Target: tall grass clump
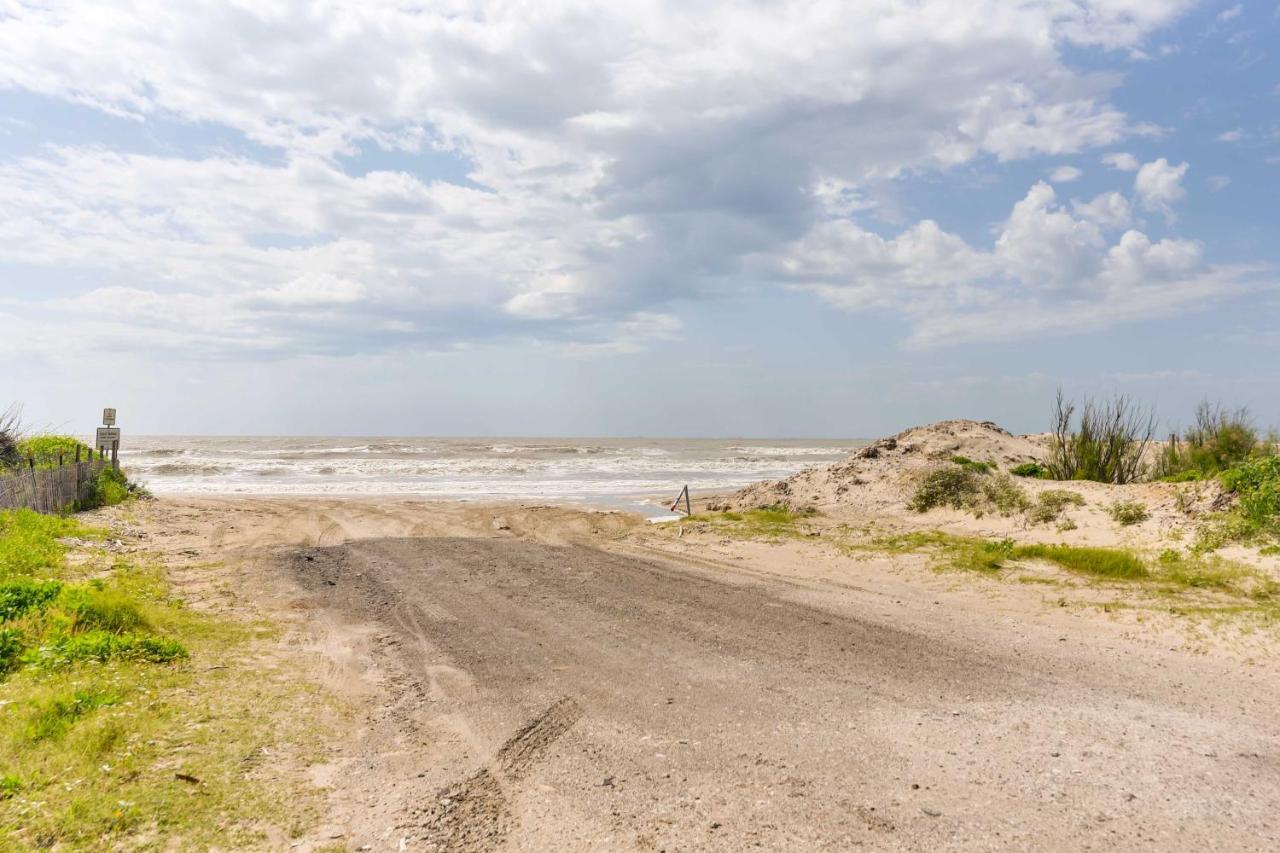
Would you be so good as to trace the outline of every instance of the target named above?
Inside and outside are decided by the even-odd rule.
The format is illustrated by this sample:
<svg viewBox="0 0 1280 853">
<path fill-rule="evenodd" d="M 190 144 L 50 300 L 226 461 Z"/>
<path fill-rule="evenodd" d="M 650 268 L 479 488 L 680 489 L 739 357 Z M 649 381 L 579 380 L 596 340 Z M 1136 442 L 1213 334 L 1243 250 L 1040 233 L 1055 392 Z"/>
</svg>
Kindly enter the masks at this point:
<svg viewBox="0 0 1280 853">
<path fill-rule="evenodd" d="M 12 405 L 0 412 L 0 470 L 17 467 L 21 462 L 22 457 L 19 448 L 21 437 L 20 411 L 16 405 Z"/>
<path fill-rule="evenodd" d="M 1154 411 L 1140 405 L 1127 395 L 1118 395 L 1108 400 L 1085 399 L 1081 405 L 1066 399 L 1060 389 L 1056 397 L 1047 468 L 1055 480 L 1088 480 L 1114 484 L 1126 484 L 1137 480 L 1144 474 L 1144 455 L 1156 431 L 1157 421 Z"/>
</svg>

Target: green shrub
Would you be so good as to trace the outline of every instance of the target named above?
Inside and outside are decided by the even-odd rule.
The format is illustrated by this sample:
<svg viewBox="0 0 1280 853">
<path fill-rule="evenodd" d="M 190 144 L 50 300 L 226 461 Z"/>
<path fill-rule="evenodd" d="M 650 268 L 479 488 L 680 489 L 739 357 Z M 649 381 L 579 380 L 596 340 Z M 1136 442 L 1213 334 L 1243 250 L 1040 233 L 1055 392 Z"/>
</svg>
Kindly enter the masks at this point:
<svg viewBox="0 0 1280 853">
<path fill-rule="evenodd" d="M 980 477 L 966 467 L 945 467 L 928 472 L 921 480 L 907 505 L 909 509 L 921 513 L 940 506 L 948 506 L 955 509 L 960 509 L 972 506 L 977 502 L 981 493 Z"/>
<path fill-rule="evenodd" d="M 1235 506 L 1228 511 L 1208 517 L 1198 529 L 1196 547 L 1197 551 L 1209 551 L 1231 543 L 1248 543 L 1280 538 L 1280 456 L 1259 456 L 1220 474 L 1220 480 L 1224 488 L 1236 496 Z"/>
<path fill-rule="evenodd" d="M 1035 502 L 1027 511 L 1027 518 L 1031 523 L 1042 524 L 1057 521 L 1064 510 L 1069 506 L 1081 506 L 1085 504 L 1085 498 L 1076 492 L 1059 489 L 1051 489 L 1040 493 L 1037 497 Z"/>
<path fill-rule="evenodd" d="M 1032 478 L 1050 478 L 1049 470 L 1037 462 L 1026 462 L 1013 467 L 1010 471 L 1014 476 Z"/>
<path fill-rule="evenodd" d="M 996 464 L 991 462 L 971 460 L 963 456 L 958 455 L 951 457 L 950 461 L 955 464 L 979 474 L 988 473 L 996 469 Z"/>
<path fill-rule="evenodd" d="M 1266 448 L 1262 443 L 1246 408 L 1228 410 L 1220 404 L 1211 404 L 1206 400 L 1197 405 L 1195 416 L 1195 425 L 1186 431 L 1180 439 L 1176 436 L 1166 445 L 1158 459 L 1156 474 L 1163 479 L 1178 481 L 1182 478 L 1203 478 L 1229 469 L 1247 460 L 1257 452 L 1265 452 Z"/>
<path fill-rule="evenodd" d="M 1223 473 L 1220 479 L 1224 487 L 1237 495 L 1237 510 L 1243 517 L 1260 526 L 1276 522 L 1280 515 L 1280 456 L 1270 456 L 1256 459 Z"/>
<path fill-rule="evenodd" d="M 82 459 L 88 459 L 89 446 L 74 437 L 65 435 L 40 435 L 26 438 L 18 442 L 18 450 L 23 461 L 34 459 L 36 467 L 50 467 L 58 465 L 60 459 L 65 463 L 70 463 L 75 461 L 78 448 Z"/>
<path fill-rule="evenodd" d="M 63 586 L 59 581 L 37 581 L 25 579 L 0 582 L 0 622 L 6 622 L 17 618 L 32 610 L 40 610 L 58 596 Z"/>
<path fill-rule="evenodd" d="M 992 477 L 984 479 L 981 483 L 982 494 L 987 504 L 1002 516 L 1008 516 L 1025 510 L 1029 507 L 1030 503 L 1024 490 L 1010 476 L 1003 474 L 999 474 Z"/>
<path fill-rule="evenodd" d="M 1154 411 L 1141 407 L 1129 397 L 1122 395 L 1100 402 L 1090 398 L 1085 399 L 1076 418 L 1077 406 L 1059 391 L 1055 403 L 1053 433 L 1050 438 L 1048 468 L 1054 480 L 1087 480 L 1117 484 L 1132 483 L 1144 474 L 1144 456 L 1154 434 L 1157 422 Z"/>
<path fill-rule="evenodd" d="M 1130 526 L 1141 522 L 1149 518 L 1149 513 L 1145 505 L 1137 501 L 1118 501 L 1111 504 L 1108 508 L 1108 513 L 1112 519 L 1122 526 Z"/>
<path fill-rule="evenodd" d="M 968 466 L 938 468 L 929 472 L 922 478 L 907 505 L 910 510 L 922 513 L 937 507 L 946 506 L 956 509 L 969 509 L 979 516 L 992 511 L 1007 516 L 1025 509 L 1029 502 L 1023 489 L 1005 474 L 985 475 Z"/>
</svg>

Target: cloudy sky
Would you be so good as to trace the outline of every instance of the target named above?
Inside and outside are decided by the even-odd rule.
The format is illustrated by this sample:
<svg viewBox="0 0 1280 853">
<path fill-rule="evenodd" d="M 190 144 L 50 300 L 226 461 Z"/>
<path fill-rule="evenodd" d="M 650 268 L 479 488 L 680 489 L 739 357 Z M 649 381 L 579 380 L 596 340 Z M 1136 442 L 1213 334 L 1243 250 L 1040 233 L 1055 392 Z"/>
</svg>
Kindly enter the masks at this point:
<svg viewBox="0 0 1280 853">
<path fill-rule="evenodd" d="M 134 432 L 272 433 L 871 436 L 946 416 L 993 418 L 1016 430 L 1042 429 L 1055 386 L 1077 393 L 1127 391 L 1155 403 L 1172 426 L 1203 396 L 1252 407 L 1261 422 L 1280 421 L 1280 5 L 1179 0 L 884 0 L 880 2 L 471 2 L 213 2 L 0 0 L 0 359 L 0 402 L 21 401 L 32 424 L 88 430 L 105 404 Z"/>
</svg>

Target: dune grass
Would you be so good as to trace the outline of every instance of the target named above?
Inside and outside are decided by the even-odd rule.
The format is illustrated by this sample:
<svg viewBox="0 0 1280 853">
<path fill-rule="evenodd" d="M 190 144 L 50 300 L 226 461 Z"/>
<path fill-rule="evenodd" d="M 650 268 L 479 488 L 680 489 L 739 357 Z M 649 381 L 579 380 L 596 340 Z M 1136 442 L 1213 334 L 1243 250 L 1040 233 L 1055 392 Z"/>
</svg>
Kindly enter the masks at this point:
<svg viewBox="0 0 1280 853">
<path fill-rule="evenodd" d="M 1169 548 L 1153 558 L 1133 549 L 1032 543 L 1019 544 L 1010 539 L 996 540 L 959 536 L 936 531 L 916 531 L 843 544 L 847 553 L 907 554 L 920 552 L 930 556 L 930 567 L 939 572 L 972 572 L 994 576 L 1036 560 L 1051 564 L 1080 579 L 1128 585 L 1154 595 L 1177 596 L 1204 591 L 1239 600 L 1237 604 L 1221 605 L 1247 609 L 1280 610 L 1280 583 L 1256 568 L 1215 556 L 1180 552 Z M 1019 581 L 1053 583 L 1049 580 L 1020 575 Z"/>
<path fill-rule="evenodd" d="M 681 526 L 709 526 L 719 532 L 741 538 L 800 538 L 809 536 L 809 531 L 802 525 L 803 521 L 817 515 L 816 510 L 810 508 L 794 510 L 782 505 L 774 505 L 746 510 L 691 515 L 680 520 Z"/>
<path fill-rule="evenodd" d="M 24 512 L 0 512 L 0 802 L 0 849 L 193 849 L 265 846 L 267 826 L 296 836 L 317 815 L 319 793 L 273 766 L 266 756 L 285 747 L 317 752 L 323 733 L 313 711 L 324 706 L 325 698 L 286 667 L 263 672 L 253 666 L 254 648 L 274 633 L 269 625 L 199 614 L 173 597 L 164 566 L 151 558 L 111 555 L 96 545 L 104 533 L 73 521 Z M 71 536 L 83 544 L 59 542 Z"/>
<path fill-rule="evenodd" d="M 1143 560 L 1135 553 L 1126 549 L 1060 545 L 1028 544 L 1014 547 L 1010 552 L 1010 558 L 1025 560 L 1034 559 L 1047 561 L 1074 573 L 1100 578 L 1124 580 L 1145 580 L 1151 576 Z"/>
</svg>

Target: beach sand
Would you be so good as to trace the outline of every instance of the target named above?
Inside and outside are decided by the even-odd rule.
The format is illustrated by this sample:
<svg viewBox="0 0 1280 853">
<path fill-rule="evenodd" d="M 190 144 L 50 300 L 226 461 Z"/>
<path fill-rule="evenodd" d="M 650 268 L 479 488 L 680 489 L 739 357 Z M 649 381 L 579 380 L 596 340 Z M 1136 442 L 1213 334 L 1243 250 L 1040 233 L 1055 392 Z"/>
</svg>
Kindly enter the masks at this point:
<svg viewBox="0 0 1280 853">
<path fill-rule="evenodd" d="M 932 571 L 928 555 L 848 546 L 909 529 L 1087 542 L 1164 543 L 1178 523 L 1163 486 L 1136 487 L 1153 506 L 1151 520 L 1122 530 L 1105 518 L 1106 486 L 1070 484 L 1089 496 L 1072 531 L 1025 529 L 1012 519 L 940 511 L 921 516 L 904 510 L 900 495 L 830 502 L 794 536 L 734 536 L 712 522 L 655 526 L 634 515 L 529 505 L 488 505 L 378 499 L 161 499 L 103 512 L 128 544 L 161 554 L 192 604 L 264 614 L 282 627 L 279 653 L 304 661 L 311 676 L 349 704 L 352 720 L 322 762 L 297 770 L 328 790 L 329 811 L 299 848 L 462 850 L 533 849 L 948 849 L 1116 847 L 1266 849 L 1280 844 L 1275 630 L 1189 620 L 1143 594 L 1085 584 L 1044 567 L 998 578 Z M 771 487 L 699 502 L 739 505 L 778 494 Z"/>
</svg>

